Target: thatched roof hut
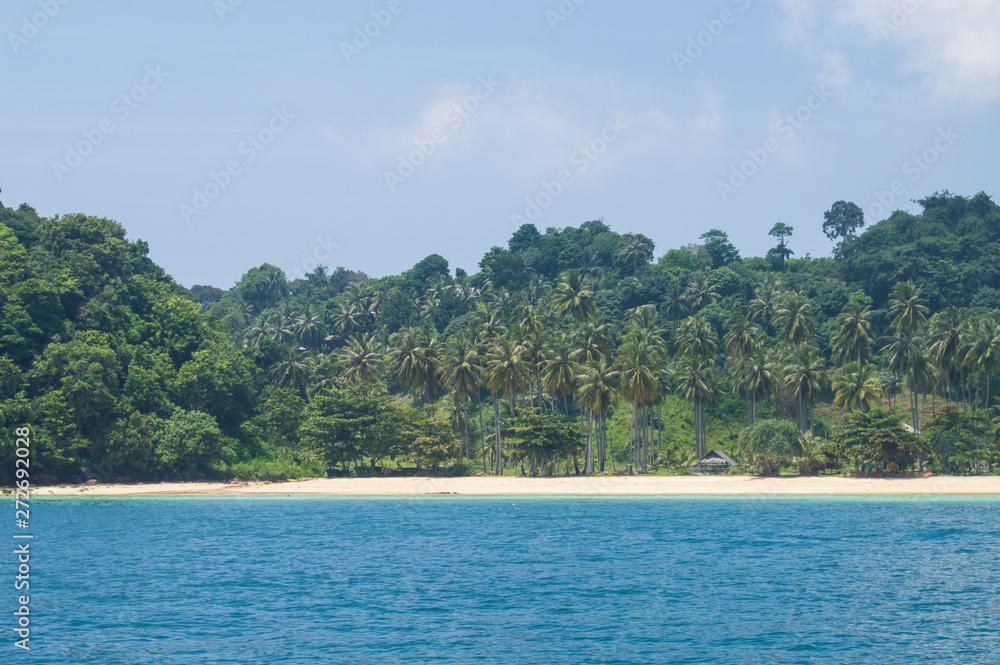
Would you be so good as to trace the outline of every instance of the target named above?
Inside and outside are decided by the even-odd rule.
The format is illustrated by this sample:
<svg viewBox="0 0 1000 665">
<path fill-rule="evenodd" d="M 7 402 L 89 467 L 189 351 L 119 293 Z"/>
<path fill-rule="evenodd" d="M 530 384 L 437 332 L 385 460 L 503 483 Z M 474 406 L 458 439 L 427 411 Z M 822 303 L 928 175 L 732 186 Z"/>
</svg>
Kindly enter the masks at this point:
<svg viewBox="0 0 1000 665">
<path fill-rule="evenodd" d="M 737 464 L 721 450 L 714 450 L 709 452 L 690 468 L 692 473 L 700 473 L 719 474 L 724 473 L 730 468 L 738 468 Z"/>
</svg>

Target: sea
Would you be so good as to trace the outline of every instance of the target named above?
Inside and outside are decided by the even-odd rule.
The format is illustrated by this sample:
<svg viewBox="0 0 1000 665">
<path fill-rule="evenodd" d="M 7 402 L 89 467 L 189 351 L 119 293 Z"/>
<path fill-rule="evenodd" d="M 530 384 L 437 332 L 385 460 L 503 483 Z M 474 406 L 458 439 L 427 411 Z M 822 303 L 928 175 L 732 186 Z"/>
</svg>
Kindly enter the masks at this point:
<svg viewBox="0 0 1000 665">
<path fill-rule="evenodd" d="M 10 546 L 0 564 L 4 605 L 0 663 L 101 664 L 433 664 L 749 663 L 1000 663 L 1000 499 L 993 497 L 769 497 L 467 497 L 449 496 L 354 498 L 270 496 L 101 498 L 34 498 L 31 503 L 30 592 L 13 592 L 17 562 Z M 15 647 L 16 601 L 21 593 L 30 593 L 30 652 Z"/>
</svg>

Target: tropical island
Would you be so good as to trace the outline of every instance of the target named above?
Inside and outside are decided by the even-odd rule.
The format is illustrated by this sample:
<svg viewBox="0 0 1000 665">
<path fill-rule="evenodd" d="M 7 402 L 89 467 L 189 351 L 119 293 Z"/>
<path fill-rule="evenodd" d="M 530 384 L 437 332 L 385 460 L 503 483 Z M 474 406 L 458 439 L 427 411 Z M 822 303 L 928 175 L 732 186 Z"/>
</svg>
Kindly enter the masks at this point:
<svg viewBox="0 0 1000 665">
<path fill-rule="evenodd" d="M 926 474 L 989 475 L 1000 470 L 1000 420 L 993 403 L 1000 358 L 1000 209 L 985 192 L 967 197 L 944 192 L 922 199 L 917 216 L 900 210 L 868 228 L 858 205 L 839 200 L 817 221 L 834 244 L 831 258 L 795 257 L 793 226 L 776 222 L 770 232 L 776 245 L 763 257 L 744 257 L 721 230 L 705 230 L 699 244 L 660 251 L 642 234 L 619 233 L 600 220 L 560 229 L 522 225 L 503 247 L 491 247 L 472 274 L 433 254 L 400 275 L 372 278 L 355 269 L 318 267 L 295 279 L 269 263 L 251 269 L 230 289 L 199 285 L 184 289 L 148 257 L 148 246 L 115 221 L 78 214 L 42 219 L 29 205 L 0 209 L 0 416 L 5 432 L 29 425 L 33 438 L 32 478 L 35 483 L 139 483 L 351 477 L 574 476 L 663 476 L 705 471 L 706 455 L 725 460 L 724 474 L 857 476 L 903 478 Z M 0 444 L 0 484 L 13 482 L 14 441 L 6 436 Z"/>
</svg>

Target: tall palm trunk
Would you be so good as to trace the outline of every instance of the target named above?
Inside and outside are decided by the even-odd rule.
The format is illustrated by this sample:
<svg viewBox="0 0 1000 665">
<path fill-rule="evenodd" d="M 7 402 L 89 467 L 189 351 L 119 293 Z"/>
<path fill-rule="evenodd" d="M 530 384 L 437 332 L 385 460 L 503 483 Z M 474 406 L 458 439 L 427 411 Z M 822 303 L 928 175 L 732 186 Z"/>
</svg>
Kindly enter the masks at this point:
<svg viewBox="0 0 1000 665">
<path fill-rule="evenodd" d="M 483 473 L 487 474 L 486 448 L 485 443 L 485 432 L 483 422 L 483 415 L 482 410 L 481 395 L 477 394 L 477 399 L 479 414 L 479 422 L 481 437 L 481 445 L 483 457 Z"/>
<path fill-rule="evenodd" d="M 807 430 L 806 415 L 804 405 L 804 396 L 802 386 L 802 377 L 800 351 L 800 347 L 796 347 L 796 358 L 798 382 L 798 405 L 800 425 L 800 431 L 804 434 Z"/>
<path fill-rule="evenodd" d="M 494 467 L 494 471 L 495 475 L 500 475 L 501 471 L 501 439 L 500 422 L 499 401 L 498 396 L 495 396 L 493 401 L 494 403 L 495 427 L 495 444 Z"/>
<path fill-rule="evenodd" d="M 463 411 L 464 437 L 465 458 L 469 459 L 470 457 L 468 422 L 467 403 L 468 397 L 468 393 L 463 393 L 463 397 L 462 401 Z"/>
<path fill-rule="evenodd" d="M 594 413 L 593 409 L 590 409 L 588 419 L 588 430 L 586 448 L 584 473 L 588 475 L 593 473 L 593 445 L 592 447 L 594 430 Z"/>
</svg>

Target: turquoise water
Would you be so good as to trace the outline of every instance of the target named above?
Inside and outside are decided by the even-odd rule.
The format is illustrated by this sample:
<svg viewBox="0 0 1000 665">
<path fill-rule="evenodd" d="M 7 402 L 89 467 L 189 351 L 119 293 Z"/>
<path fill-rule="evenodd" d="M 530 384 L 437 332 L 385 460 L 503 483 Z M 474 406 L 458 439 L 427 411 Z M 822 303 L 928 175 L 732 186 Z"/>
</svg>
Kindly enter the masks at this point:
<svg viewBox="0 0 1000 665">
<path fill-rule="evenodd" d="M 259 497 L 190 498 L 40 499 L 33 501 L 32 652 L 17 652 L 7 643 L 1 662 L 134 664 L 213 663 L 540 663 L 1000 663 L 1000 499 L 497 498 L 469 499 L 451 497 L 360 499 Z M 13 608 L 13 595 L 5 591 L 5 607 Z M 2 567 L 12 579 L 12 556 Z"/>
</svg>

